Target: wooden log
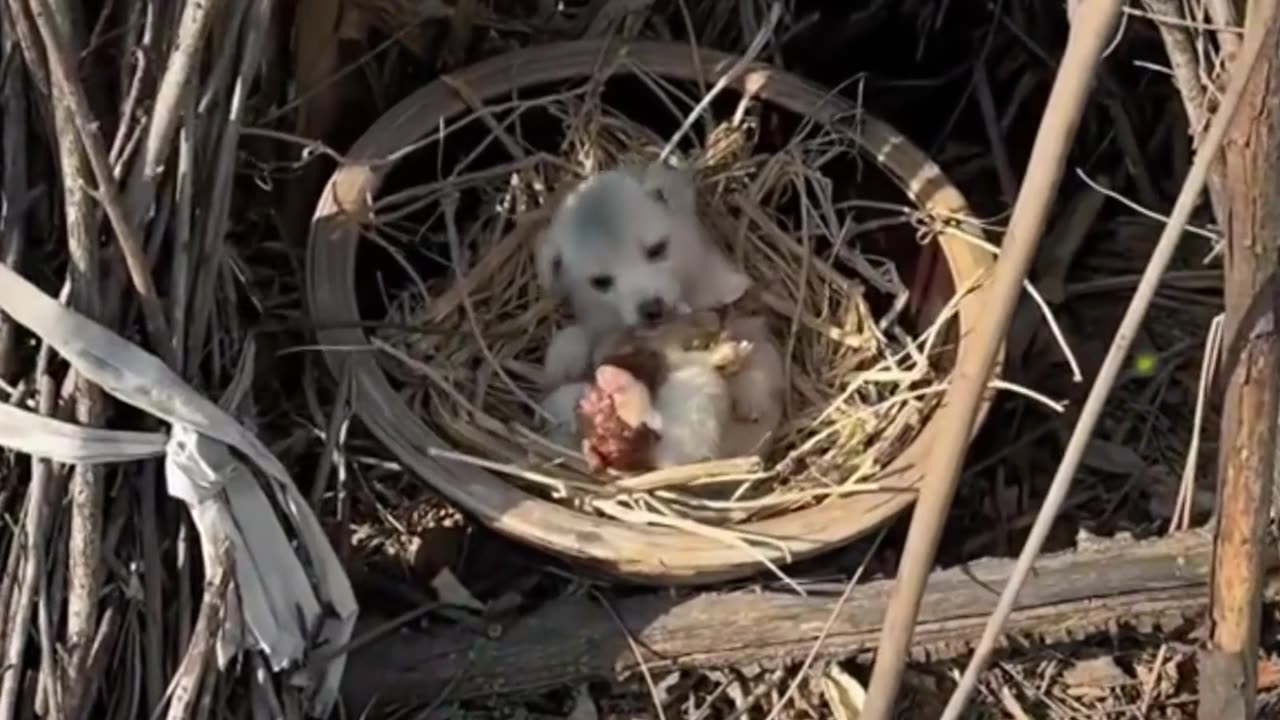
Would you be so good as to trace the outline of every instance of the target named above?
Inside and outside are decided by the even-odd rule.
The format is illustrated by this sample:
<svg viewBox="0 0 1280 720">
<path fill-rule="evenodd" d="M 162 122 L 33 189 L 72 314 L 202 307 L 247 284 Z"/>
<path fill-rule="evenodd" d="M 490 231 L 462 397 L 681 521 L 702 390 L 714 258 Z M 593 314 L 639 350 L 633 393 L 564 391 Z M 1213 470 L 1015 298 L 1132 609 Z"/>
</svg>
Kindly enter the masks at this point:
<svg viewBox="0 0 1280 720">
<path fill-rule="evenodd" d="M 1224 397 L 1219 462 L 1219 490 L 1210 614 L 1212 625 L 1209 647 L 1201 659 L 1199 717 L 1205 720 L 1246 720 L 1254 717 L 1256 700 L 1256 662 L 1260 629 L 1262 571 L 1276 457 L 1276 429 L 1280 397 L 1280 342 L 1277 338 L 1277 258 L 1280 253 L 1280 180 L 1275 173 L 1280 160 L 1280 77 L 1275 65 L 1280 54 L 1280 26 L 1274 0 L 1250 2 L 1249 24 L 1263 24 L 1262 51 L 1222 150 L 1226 201 L 1225 304 L 1224 337 L 1228 338 L 1224 369 L 1227 380 Z"/>
<path fill-rule="evenodd" d="M 622 628 L 630 634 L 650 671 L 752 664 L 775 665 L 797 661 L 809 653 L 833 611 L 838 592 L 807 597 L 771 592 L 712 593 L 681 597 L 653 594 L 621 600 L 610 609 L 584 598 L 563 598 L 509 624 L 492 624 L 485 633 L 455 629 L 429 633 L 404 630 L 353 651 L 344 680 L 344 696 L 350 711 L 360 712 L 375 698 L 384 703 L 429 702 L 447 690 L 451 699 L 531 691 L 592 679 L 619 679 L 641 667 Z M 1189 619 L 1194 622 L 1205 609 L 1212 540 L 1207 533 L 1196 531 L 1151 541 L 1111 542 L 1097 548 L 1043 557 L 1019 598 L 1018 607 L 1005 630 L 1004 642 L 1027 641 L 1036 644 L 1063 642 L 1124 626 L 1172 629 Z M 966 654 L 979 635 L 1013 564 L 1007 560 L 985 560 L 935 573 L 929 581 L 913 643 L 915 660 L 944 659 Z M 874 649 L 892 580 L 880 580 L 855 588 L 820 645 L 818 660 L 864 655 Z M 1280 593 L 1279 574 L 1269 578 L 1271 596 Z M 1280 560 L 1273 552 L 1266 557 L 1268 569 L 1280 569 Z"/>
</svg>

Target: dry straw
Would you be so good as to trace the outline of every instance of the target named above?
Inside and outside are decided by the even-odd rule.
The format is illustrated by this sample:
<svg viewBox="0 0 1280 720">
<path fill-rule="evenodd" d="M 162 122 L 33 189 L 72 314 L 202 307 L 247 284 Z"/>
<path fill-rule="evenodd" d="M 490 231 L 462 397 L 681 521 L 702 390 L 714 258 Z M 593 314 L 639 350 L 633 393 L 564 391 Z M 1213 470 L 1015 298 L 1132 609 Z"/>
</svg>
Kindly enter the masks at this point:
<svg viewBox="0 0 1280 720">
<path fill-rule="evenodd" d="M 749 95 L 719 124 L 708 122 L 685 162 L 695 167 L 705 223 L 730 256 L 758 283 L 776 335 L 788 359 L 788 413 L 765 460 L 738 458 L 634 476 L 592 476 L 574 449 L 560 448 L 541 438 L 537 397 L 543 391 L 540 364 L 551 333 L 567 320 L 538 287 L 533 257 L 535 232 L 557 193 L 587 174 L 622 162 L 653 161 L 665 143 L 659 135 L 601 101 L 599 80 L 574 90 L 485 107 L 440 128 L 437 139 L 481 123 L 490 134 L 449 176 L 375 198 L 365 231 L 413 275 L 403 290 L 385 297 L 389 311 L 375 343 L 402 382 L 402 396 L 453 449 L 432 451 L 435 457 L 474 464 L 555 501 L 627 522 L 650 523 L 718 534 L 714 527 L 774 516 L 847 494 L 880 490 L 872 480 L 918 432 L 941 396 L 951 349 L 944 331 L 957 306 L 953 300 L 932 325 L 913 335 L 903 324 L 909 291 L 892 261 L 862 252 L 861 238 L 897 225 L 923 243 L 933 241 L 933 227 L 915 207 L 842 198 L 822 169 L 838 165 L 851 174 L 871 171 L 857 165 L 853 116 L 847 125 L 804 123 L 781 151 L 756 151 L 758 107 Z M 535 115 L 555 118 L 564 130 L 559 153 L 534 148 L 520 130 L 522 119 Z M 697 100 L 667 81 L 633 67 L 658 102 L 679 117 Z M 432 277 L 414 272 L 404 252 L 409 241 L 440 250 L 438 259 L 453 270 Z M 887 297 L 888 313 L 875 318 L 866 297 L 868 287 Z M 479 157 L 499 145 L 511 161 L 483 166 Z"/>
<path fill-rule="evenodd" d="M 711 471 L 600 479 L 587 477 L 573 457 L 539 440 L 531 403 L 553 309 L 530 279 L 530 239 L 558 193 L 583 173 L 631 155 L 653 155 L 664 138 L 616 112 L 599 108 L 601 99 L 653 94 L 639 114 L 655 127 L 676 127 L 702 94 L 681 87 L 712 87 L 738 58 L 674 43 L 591 41 L 546 44 L 496 57 L 429 83 L 386 112 L 348 151 L 317 202 L 308 250 L 307 301 L 329 368 L 350 381 L 349 398 L 359 418 L 407 471 L 405 482 L 424 482 L 488 528 L 596 570 L 645 583 L 699 584 L 758 572 L 762 566 L 808 557 L 864 535 L 909 505 L 939 426 L 927 403 L 949 403 L 949 359 L 977 351 L 965 339 L 981 316 L 992 259 L 962 194 L 908 138 L 843 98 L 768 65 L 753 64 L 727 86 L 761 101 L 718 103 L 694 128 L 681 152 L 697 165 L 708 222 L 737 260 L 765 279 L 778 334 L 791 359 L 791 428 L 810 442 L 805 456 L 780 465 L 800 443 L 779 446 L 761 466 L 735 460 Z M 933 268 L 952 282 L 914 299 L 946 319 L 912 337 L 898 319 L 909 315 L 893 262 L 870 252 L 910 253 L 919 242 L 932 243 Z M 372 243 L 395 253 L 400 268 L 413 269 L 425 254 L 437 268 L 397 285 L 381 284 L 391 264 L 368 262 Z M 876 320 L 850 298 L 874 289 L 885 301 Z M 404 188 L 425 167 L 442 180 Z M 873 162 L 889 183 L 858 183 L 858 173 L 869 179 Z M 545 144 L 555 127 L 571 129 L 561 146 Z M 636 89 L 601 81 L 622 76 L 646 83 Z M 805 123 L 798 131 L 777 122 L 781 113 Z M 810 377 L 825 352 L 837 359 Z M 378 290 L 391 314 L 372 307 Z"/>
</svg>

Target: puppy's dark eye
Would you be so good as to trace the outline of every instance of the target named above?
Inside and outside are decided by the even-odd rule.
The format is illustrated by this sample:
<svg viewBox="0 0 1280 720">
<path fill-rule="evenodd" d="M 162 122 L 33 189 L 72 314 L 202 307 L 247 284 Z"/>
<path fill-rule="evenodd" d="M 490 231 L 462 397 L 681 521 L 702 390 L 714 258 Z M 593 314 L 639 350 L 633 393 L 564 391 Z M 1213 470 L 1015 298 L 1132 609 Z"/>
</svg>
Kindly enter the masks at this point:
<svg viewBox="0 0 1280 720">
<path fill-rule="evenodd" d="M 599 292 L 604 293 L 609 291 L 613 285 L 613 277 L 606 275 L 601 275 L 590 278 L 590 285 Z"/>
<path fill-rule="evenodd" d="M 660 261 L 666 257 L 669 242 L 665 237 L 645 249 L 645 255 L 647 259 L 652 262 Z"/>
</svg>

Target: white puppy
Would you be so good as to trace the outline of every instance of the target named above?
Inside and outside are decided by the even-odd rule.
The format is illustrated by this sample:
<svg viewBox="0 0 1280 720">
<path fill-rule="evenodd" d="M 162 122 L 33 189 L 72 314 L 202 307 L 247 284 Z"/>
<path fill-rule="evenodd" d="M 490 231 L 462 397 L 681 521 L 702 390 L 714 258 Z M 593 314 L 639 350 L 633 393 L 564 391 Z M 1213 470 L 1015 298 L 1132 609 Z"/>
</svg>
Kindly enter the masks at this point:
<svg viewBox="0 0 1280 720">
<path fill-rule="evenodd" d="M 746 275 L 734 269 L 709 239 L 697 215 L 693 182 L 687 174 L 660 164 L 645 168 L 623 167 L 591 176 L 574 189 L 555 211 L 538 249 L 538 271 L 544 287 L 555 296 L 569 301 L 576 323 L 559 331 L 550 344 L 545 363 L 548 386 L 555 387 L 571 380 L 586 380 L 593 348 L 605 333 L 620 328 L 657 324 L 674 313 L 714 308 L 737 300 L 751 283 Z"/>
<path fill-rule="evenodd" d="M 550 343 L 544 365 L 547 386 L 553 389 L 542 405 L 557 421 L 553 436 L 556 442 L 573 447 L 568 441 L 576 430 L 572 408 L 589 380 L 597 345 L 610 333 L 623 328 L 655 326 L 675 314 L 719 308 L 740 299 L 749 287 L 751 279 L 733 267 L 711 241 L 697 214 L 695 189 L 689 174 L 659 163 L 644 168 L 626 166 L 591 176 L 573 189 L 555 211 L 536 251 L 541 284 L 555 297 L 569 301 L 576 323 L 558 331 Z M 782 357 L 761 316 L 730 318 L 727 329 L 754 346 L 741 370 L 728 383 L 734 418 L 725 429 L 720 456 L 757 454 L 781 420 L 784 390 Z M 715 403 L 711 393 L 700 401 Z"/>
</svg>

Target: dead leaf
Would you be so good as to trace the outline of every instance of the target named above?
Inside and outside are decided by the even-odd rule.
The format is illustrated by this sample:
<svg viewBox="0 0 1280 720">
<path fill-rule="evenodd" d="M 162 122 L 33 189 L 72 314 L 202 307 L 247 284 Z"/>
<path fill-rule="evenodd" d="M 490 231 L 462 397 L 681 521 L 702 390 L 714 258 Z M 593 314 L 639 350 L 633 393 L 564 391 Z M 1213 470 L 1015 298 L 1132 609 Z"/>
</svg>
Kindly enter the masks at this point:
<svg viewBox="0 0 1280 720">
<path fill-rule="evenodd" d="M 1143 471 L 1147 467 L 1145 462 L 1137 452 L 1125 446 L 1098 438 L 1094 438 L 1089 443 L 1082 459 L 1083 464 L 1095 470 L 1118 474 L 1131 474 Z"/>
<path fill-rule="evenodd" d="M 822 678 L 823 694 L 836 720 L 859 720 L 866 698 L 866 691 L 858 681 L 851 676 L 837 663 L 832 663 Z"/>
<path fill-rule="evenodd" d="M 332 193 L 335 204 L 343 211 L 343 219 L 357 225 L 369 223 L 373 220 L 373 203 L 369 189 L 373 183 L 373 169 L 367 165 L 347 164 L 336 171 L 331 181 Z"/>
<path fill-rule="evenodd" d="M 1115 662 L 1111 656 L 1102 656 L 1095 658 L 1077 661 L 1063 673 L 1062 679 L 1068 686 L 1068 693 L 1077 696 L 1093 696 L 1106 694 L 1113 688 L 1130 684 L 1133 680 Z"/>
<path fill-rule="evenodd" d="M 471 594 L 448 568 L 444 568 L 436 575 L 431 584 L 441 602 L 453 606 L 467 608 L 481 613 L 486 607 Z"/>
<path fill-rule="evenodd" d="M 1000 687 L 1000 693 L 1001 703 L 1014 720 L 1032 720 L 1026 712 L 1017 700 L 1012 691 L 1006 684 Z"/>
</svg>

